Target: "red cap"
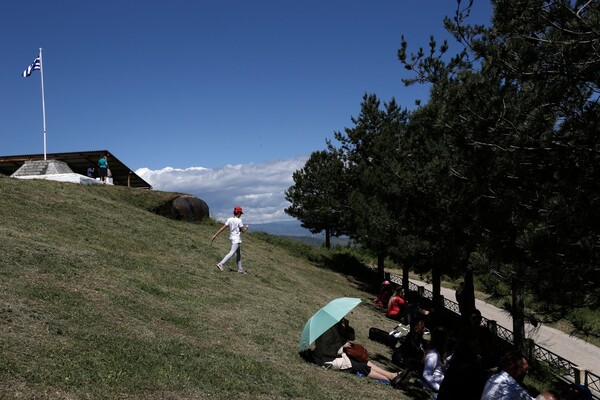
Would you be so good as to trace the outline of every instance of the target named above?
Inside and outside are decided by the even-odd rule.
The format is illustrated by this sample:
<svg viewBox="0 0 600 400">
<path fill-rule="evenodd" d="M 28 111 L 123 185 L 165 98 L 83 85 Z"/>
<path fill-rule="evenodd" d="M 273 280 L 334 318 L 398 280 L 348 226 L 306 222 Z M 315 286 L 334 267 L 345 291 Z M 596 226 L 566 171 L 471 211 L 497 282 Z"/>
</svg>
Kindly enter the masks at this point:
<svg viewBox="0 0 600 400">
<path fill-rule="evenodd" d="M 241 213 L 239 214 L 243 214 L 243 212 L 242 207 L 238 206 L 237 205 L 234 209 L 234 214 Z"/>
</svg>

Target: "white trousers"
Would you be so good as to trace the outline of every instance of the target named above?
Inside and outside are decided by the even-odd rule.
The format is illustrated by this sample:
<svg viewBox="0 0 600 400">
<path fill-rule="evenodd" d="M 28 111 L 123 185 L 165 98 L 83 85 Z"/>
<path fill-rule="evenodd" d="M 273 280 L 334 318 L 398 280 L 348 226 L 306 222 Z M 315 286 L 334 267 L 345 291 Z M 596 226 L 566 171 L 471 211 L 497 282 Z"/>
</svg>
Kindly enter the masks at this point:
<svg viewBox="0 0 600 400">
<path fill-rule="evenodd" d="M 237 268 L 239 272 L 243 271 L 241 257 L 241 243 L 232 243 L 230 252 L 226 255 L 220 263 L 222 265 L 223 265 L 236 253 Z"/>
</svg>

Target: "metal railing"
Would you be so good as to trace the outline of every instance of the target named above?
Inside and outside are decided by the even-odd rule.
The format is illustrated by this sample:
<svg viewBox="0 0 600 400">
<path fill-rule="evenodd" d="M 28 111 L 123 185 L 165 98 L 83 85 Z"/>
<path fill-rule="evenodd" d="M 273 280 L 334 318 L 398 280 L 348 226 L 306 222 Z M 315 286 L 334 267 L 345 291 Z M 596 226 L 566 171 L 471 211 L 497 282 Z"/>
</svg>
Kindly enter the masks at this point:
<svg viewBox="0 0 600 400">
<path fill-rule="evenodd" d="M 511 344 L 513 344 L 513 332 L 508 329 L 500 325 L 496 325 L 496 335 L 501 339 Z M 482 319 L 482 323 L 484 323 L 489 324 L 490 320 L 483 318 Z"/>
<path fill-rule="evenodd" d="M 575 365 L 567 360 L 548 350 L 543 348 L 538 345 L 534 345 L 532 351 L 533 356 L 538 360 L 543 361 L 557 368 L 557 372 L 563 375 L 574 376 L 575 370 Z"/>
<path fill-rule="evenodd" d="M 586 386 L 592 391 L 595 399 L 600 399 L 600 377 L 590 371 L 580 368 L 572 362 L 529 340 L 531 346 L 530 353 L 532 357 L 539 361 L 544 362 L 556 369 L 555 373 L 568 381 Z M 496 333 L 497 337 L 513 345 L 513 335 L 512 331 L 498 324 L 494 321 L 482 317 L 482 325 L 493 326 L 492 331 Z M 433 294 L 430 290 L 409 281 L 408 290 L 415 293 L 428 300 L 433 300 Z M 460 315 L 458 303 L 443 297 L 445 309 L 454 313 Z M 391 274 L 389 279 L 393 282 L 400 285 L 402 284 L 402 276 Z"/>
</svg>

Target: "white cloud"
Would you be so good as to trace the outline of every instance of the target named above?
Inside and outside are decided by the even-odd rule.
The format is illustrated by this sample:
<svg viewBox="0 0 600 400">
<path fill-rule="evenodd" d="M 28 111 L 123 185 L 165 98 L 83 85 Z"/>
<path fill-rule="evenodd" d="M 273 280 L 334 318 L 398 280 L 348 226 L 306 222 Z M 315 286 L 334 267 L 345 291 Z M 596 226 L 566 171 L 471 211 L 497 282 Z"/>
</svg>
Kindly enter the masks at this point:
<svg viewBox="0 0 600 400">
<path fill-rule="evenodd" d="M 302 168 L 307 160 L 307 156 L 300 156 L 292 159 L 280 160 L 257 164 L 229 165 L 216 169 L 209 169 L 201 167 L 192 167 L 184 169 L 177 169 L 169 167 L 158 170 L 151 170 L 147 168 L 140 168 L 135 172 L 141 177 L 148 182 L 157 190 L 187 193 L 204 200 L 209 206 L 211 217 L 223 221 L 232 215 L 233 206 L 241 205 L 244 209 L 244 223 L 265 223 L 289 220 L 293 219 L 282 211 L 290 205 L 285 199 L 284 192 L 293 184 L 292 173 Z"/>
</svg>

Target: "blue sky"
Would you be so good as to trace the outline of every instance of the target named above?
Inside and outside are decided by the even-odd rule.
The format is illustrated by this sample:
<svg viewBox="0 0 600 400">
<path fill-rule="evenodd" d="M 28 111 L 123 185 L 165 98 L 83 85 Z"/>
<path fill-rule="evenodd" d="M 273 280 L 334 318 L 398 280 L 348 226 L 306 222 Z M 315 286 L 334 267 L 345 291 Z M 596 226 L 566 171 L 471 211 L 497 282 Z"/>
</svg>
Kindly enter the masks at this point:
<svg viewBox="0 0 600 400">
<path fill-rule="evenodd" d="M 40 74 L 25 78 L 20 75 L 43 48 L 48 153 L 107 149 L 158 189 L 184 191 L 206 200 L 215 219 L 227 218 L 235 204 L 245 206 L 247 220 L 257 223 L 285 220 L 283 192 L 293 183 L 291 174 L 302 166 L 311 152 L 325 148 L 325 139 L 333 139 L 333 132 L 352 126 L 351 117 L 358 114 L 363 93 L 375 93 L 384 102 L 394 97 L 402 106 L 413 108 L 415 99 L 427 100 L 427 88 L 403 86 L 401 79 L 409 76 L 395 56 L 404 34 L 411 49 L 426 47 L 431 33 L 440 40 L 448 37 L 443 28 L 443 16 L 453 14 L 456 6 L 453 0 L 320 0 L 288 1 L 284 0 L 228 1 L 178 0 L 0 1 L 0 131 L 0 155 L 43 153 Z M 476 0 L 475 22 L 488 22 L 491 6 L 487 0 Z"/>
</svg>

